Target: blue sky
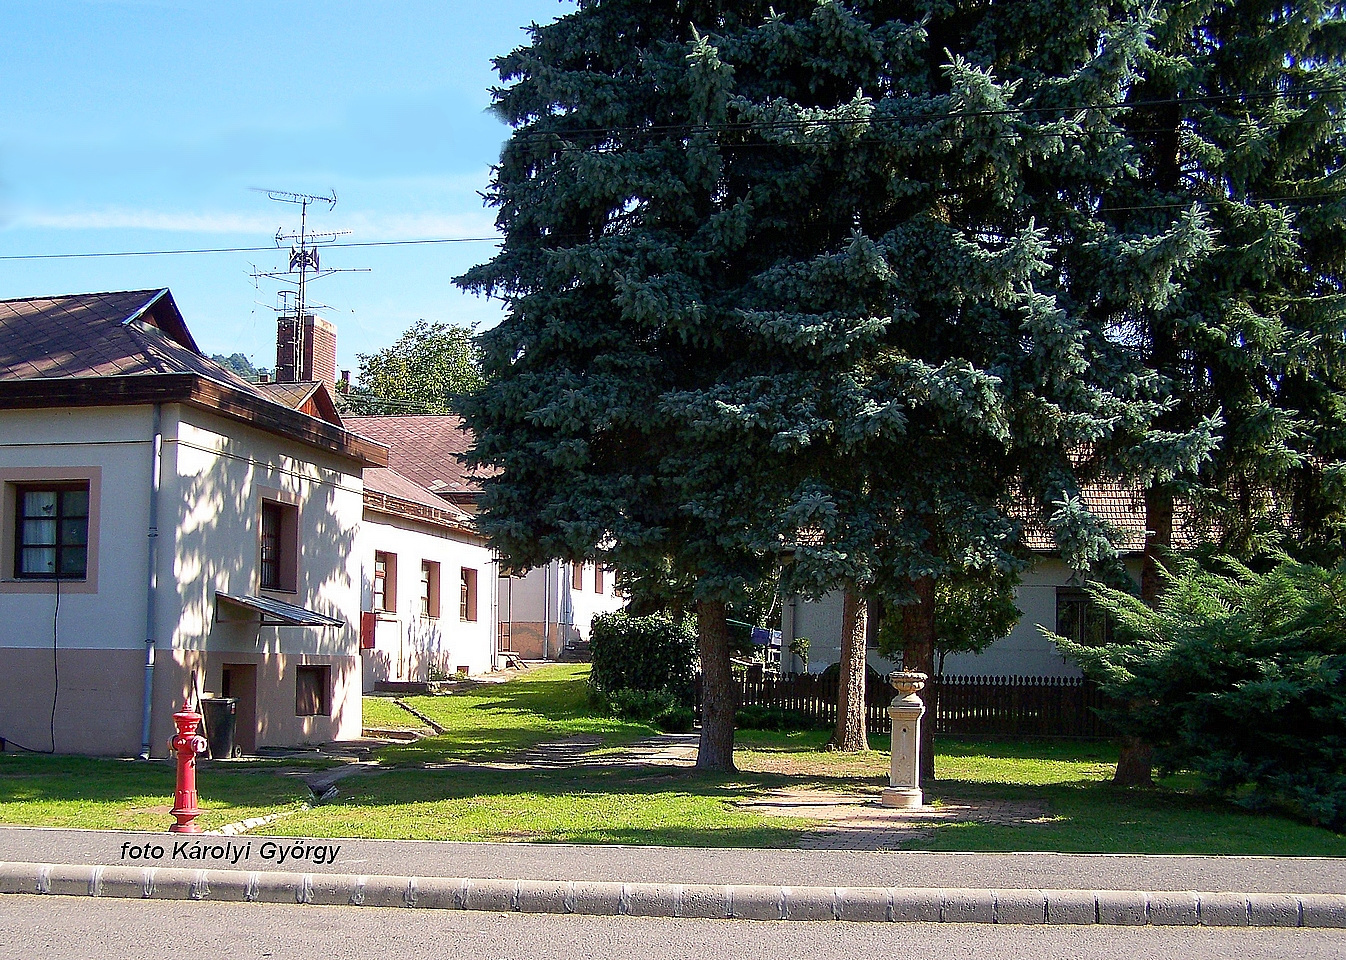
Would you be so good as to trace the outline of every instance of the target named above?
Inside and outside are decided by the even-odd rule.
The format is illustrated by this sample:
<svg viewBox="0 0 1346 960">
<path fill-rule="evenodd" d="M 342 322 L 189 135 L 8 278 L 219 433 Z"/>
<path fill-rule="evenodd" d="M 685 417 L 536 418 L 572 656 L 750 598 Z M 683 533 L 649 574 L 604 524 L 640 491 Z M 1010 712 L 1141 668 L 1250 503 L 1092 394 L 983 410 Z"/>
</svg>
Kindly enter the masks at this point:
<svg viewBox="0 0 1346 960">
<path fill-rule="evenodd" d="M 338 206 L 311 214 L 312 229 L 352 231 L 349 242 L 494 235 L 493 215 L 479 199 L 508 128 L 486 112 L 494 76 L 489 60 L 526 41 L 523 27 L 571 12 L 566 0 L 494 0 L 490 3 L 365 0 L 206 3 L 159 0 L 0 0 L 0 29 L 8 42 L 0 66 L 0 256 L 266 245 L 279 228 L 297 227 L 297 208 L 270 201 L 251 187 L 339 195 Z M 281 252 L 26 261 L 0 260 L 0 298 L 168 286 L 206 352 L 244 352 L 261 366 L 274 362 L 275 282 L 254 285 L 248 274 L 284 266 Z M 459 293 L 450 279 L 494 251 L 488 243 L 325 250 L 323 265 L 371 269 L 324 279 L 310 291 L 339 329 L 339 363 L 354 368 L 357 354 L 384 347 L 419 318 L 490 325 L 500 317 L 500 304 Z"/>
</svg>

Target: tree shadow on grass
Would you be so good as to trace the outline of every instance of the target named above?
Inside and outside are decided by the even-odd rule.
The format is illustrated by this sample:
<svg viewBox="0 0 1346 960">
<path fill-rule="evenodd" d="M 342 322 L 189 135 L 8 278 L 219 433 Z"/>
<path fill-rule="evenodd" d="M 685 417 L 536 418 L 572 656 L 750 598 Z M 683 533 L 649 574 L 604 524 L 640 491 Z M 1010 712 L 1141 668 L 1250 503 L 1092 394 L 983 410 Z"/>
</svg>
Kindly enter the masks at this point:
<svg viewBox="0 0 1346 960">
<path fill-rule="evenodd" d="M 1078 853 L 1269 856 L 1346 856 L 1346 837 L 1282 817 L 1251 812 L 1223 799 L 1206 794 L 1168 789 L 1137 790 L 1117 787 L 1108 781 L 1086 780 L 1038 785 L 1001 784 L 947 779 L 936 781 L 927 792 L 927 801 L 976 801 L 1001 802 L 1041 808 L 1044 816 L 1034 821 L 1008 824 L 976 820 L 938 825 L 930 834 L 905 846 L 928 850 L 994 852 L 1042 851 Z"/>
</svg>

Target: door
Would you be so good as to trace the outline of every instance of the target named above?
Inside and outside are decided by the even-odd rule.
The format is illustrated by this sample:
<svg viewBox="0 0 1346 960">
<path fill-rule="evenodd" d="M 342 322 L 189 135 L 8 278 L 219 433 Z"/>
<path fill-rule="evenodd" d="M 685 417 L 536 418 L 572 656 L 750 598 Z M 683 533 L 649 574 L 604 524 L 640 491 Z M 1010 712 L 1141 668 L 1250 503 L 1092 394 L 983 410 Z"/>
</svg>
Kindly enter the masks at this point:
<svg viewBox="0 0 1346 960">
<path fill-rule="evenodd" d="M 258 734 L 256 702 L 257 693 L 256 664 L 224 664 L 222 670 L 221 696 L 238 699 L 235 736 L 237 748 L 245 755 L 255 754 Z"/>
</svg>

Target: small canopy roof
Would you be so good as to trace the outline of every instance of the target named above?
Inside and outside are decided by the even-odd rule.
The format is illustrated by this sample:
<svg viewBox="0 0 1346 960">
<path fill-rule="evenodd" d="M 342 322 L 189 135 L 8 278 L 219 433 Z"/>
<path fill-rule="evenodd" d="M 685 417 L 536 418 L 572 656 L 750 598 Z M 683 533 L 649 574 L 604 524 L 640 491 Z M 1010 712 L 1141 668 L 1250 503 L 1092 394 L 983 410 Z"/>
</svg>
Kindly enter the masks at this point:
<svg viewBox="0 0 1346 960">
<path fill-rule="evenodd" d="M 289 626 L 304 626 L 328 628 L 344 626 L 344 622 L 274 598 L 251 596 L 236 596 L 217 592 L 217 618 L 222 622 L 232 622 L 229 618 L 219 617 L 219 607 L 222 602 L 226 605 L 260 614 L 260 625 Z"/>
</svg>

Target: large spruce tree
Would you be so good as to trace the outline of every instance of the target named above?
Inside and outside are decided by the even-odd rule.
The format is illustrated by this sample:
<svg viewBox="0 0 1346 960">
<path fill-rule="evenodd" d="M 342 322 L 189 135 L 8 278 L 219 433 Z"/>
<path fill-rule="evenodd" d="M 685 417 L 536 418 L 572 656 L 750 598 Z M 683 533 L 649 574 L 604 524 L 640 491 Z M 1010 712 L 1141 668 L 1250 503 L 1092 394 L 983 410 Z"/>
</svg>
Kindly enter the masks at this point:
<svg viewBox="0 0 1346 960">
<path fill-rule="evenodd" d="M 1114 558 L 1108 531 L 1079 500 L 1081 483 L 1117 470 L 1163 478 L 1194 475 L 1215 442 L 1219 419 L 1211 410 L 1153 430 L 1171 404 L 1146 365 L 1145 318 L 1163 312 L 1180 278 L 1210 250 L 1210 226 L 1201 209 L 1134 221 L 1112 215 L 1113 192 L 1144 175 L 1126 105 L 1152 56 L 1150 5 L 1072 0 L 716 3 L 597 0 L 532 33 L 530 43 L 500 60 L 496 108 L 514 127 L 489 194 L 506 239 L 498 256 L 461 278 L 465 287 L 507 299 L 508 317 L 482 338 L 487 386 L 465 404 L 480 461 L 501 468 L 487 486 L 482 524 L 515 564 L 603 553 L 613 563 L 694 585 L 706 695 L 700 764 L 732 766 L 732 705 L 723 609 L 786 555 L 785 587 L 814 595 L 835 588 L 901 605 L 908 667 L 931 672 L 935 580 L 951 571 L 1012 570 L 1023 563 L 1022 520 L 1045 523 L 1077 567 Z"/>
<path fill-rule="evenodd" d="M 1346 28 L 1339 3 L 1203 0 L 1162 4 L 1137 82 L 1130 87 L 1124 123 L 1140 164 L 1108 193 L 1104 214 L 1117 231 L 1160 232 L 1187 218 L 1205 234 L 1205 252 L 1174 278 L 1169 296 L 1134 314 L 1145 363 L 1161 377 L 1172 402 L 1158 425 L 1183 432 L 1202 420 L 1219 419 L 1217 450 L 1196 472 L 1172 470 L 1164 460 L 1153 462 L 1143 444 L 1124 449 L 1111 469 L 1138 474 L 1145 486 L 1147 545 L 1141 595 L 1153 606 L 1163 585 L 1156 560 L 1175 543 L 1175 516 L 1226 553 L 1250 559 L 1270 549 L 1286 549 L 1333 563 L 1340 557 L 1346 444 L 1343 418 L 1343 269 L 1346 265 L 1346 187 L 1341 167 L 1346 141 Z M 1116 779 L 1132 785 L 1150 782 L 1149 749 L 1135 741 L 1125 749 Z"/>
</svg>

